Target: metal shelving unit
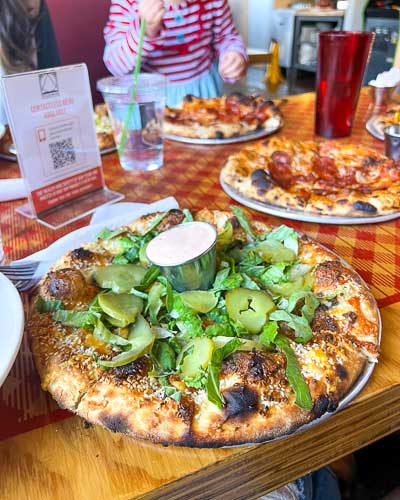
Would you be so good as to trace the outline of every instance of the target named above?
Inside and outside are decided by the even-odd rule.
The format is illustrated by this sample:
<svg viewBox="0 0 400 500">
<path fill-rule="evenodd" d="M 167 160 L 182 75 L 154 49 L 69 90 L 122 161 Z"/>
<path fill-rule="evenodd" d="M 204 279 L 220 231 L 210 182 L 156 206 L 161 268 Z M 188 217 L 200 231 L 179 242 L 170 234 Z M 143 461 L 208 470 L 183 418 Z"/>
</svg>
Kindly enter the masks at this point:
<svg viewBox="0 0 400 500">
<path fill-rule="evenodd" d="M 292 59 L 290 71 L 290 78 L 294 81 L 297 76 L 297 71 L 300 70 L 311 72 L 316 72 L 316 64 L 305 65 L 300 63 L 299 59 L 301 40 L 302 27 L 307 26 L 315 26 L 320 23 L 326 23 L 331 25 L 331 30 L 341 30 L 343 25 L 343 15 L 302 15 L 300 14 L 295 16 L 295 21 L 293 42 Z M 315 42 L 314 46 L 316 46 Z"/>
</svg>

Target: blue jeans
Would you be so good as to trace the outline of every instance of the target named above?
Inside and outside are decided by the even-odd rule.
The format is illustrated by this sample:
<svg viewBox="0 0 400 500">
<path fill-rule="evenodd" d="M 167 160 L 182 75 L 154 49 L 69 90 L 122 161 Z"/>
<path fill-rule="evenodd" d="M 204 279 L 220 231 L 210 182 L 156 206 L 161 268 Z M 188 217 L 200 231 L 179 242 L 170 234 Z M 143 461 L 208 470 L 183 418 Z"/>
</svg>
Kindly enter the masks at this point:
<svg viewBox="0 0 400 500">
<path fill-rule="evenodd" d="M 299 500 L 341 500 L 341 497 L 336 476 L 330 468 L 325 467 L 296 480 L 296 484 L 299 491 Z"/>
</svg>

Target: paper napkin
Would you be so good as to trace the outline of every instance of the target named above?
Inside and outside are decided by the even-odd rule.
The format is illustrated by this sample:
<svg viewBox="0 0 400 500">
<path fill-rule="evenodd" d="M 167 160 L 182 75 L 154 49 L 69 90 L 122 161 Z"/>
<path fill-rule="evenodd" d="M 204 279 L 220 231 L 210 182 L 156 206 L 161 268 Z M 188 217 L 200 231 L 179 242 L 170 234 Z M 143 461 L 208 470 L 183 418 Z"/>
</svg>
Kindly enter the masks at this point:
<svg viewBox="0 0 400 500">
<path fill-rule="evenodd" d="M 15 200 L 27 197 L 27 191 L 24 180 L 21 178 L 17 178 L 13 179 L 0 179 L 0 202 Z"/>
</svg>

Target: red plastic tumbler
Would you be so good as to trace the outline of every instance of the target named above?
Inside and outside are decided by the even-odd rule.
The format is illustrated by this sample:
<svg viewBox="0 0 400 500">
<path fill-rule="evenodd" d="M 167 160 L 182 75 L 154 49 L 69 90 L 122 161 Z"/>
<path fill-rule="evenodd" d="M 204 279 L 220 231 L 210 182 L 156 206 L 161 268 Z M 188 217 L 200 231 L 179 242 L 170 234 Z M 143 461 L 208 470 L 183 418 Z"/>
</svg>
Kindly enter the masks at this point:
<svg viewBox="0 0 400 500">
<path fill-rule="evenodd" d="M 315 133 L 326 138 L 331 138 L 347 136 L 351 134 L 354 116 L 364 73 L 368 62 L 374 38 L 374 33 L 364 32 L 328 31 L 319 33 L 319 46 L 317 68 L 317 91 Z"/>
</svg>

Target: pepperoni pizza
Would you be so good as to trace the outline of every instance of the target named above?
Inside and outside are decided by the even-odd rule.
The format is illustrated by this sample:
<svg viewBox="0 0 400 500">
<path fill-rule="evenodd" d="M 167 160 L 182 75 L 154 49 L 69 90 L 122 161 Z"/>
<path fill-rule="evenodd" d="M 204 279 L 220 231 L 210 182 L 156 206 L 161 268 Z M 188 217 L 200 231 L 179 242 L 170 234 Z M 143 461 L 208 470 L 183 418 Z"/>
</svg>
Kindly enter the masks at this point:
<svg viewBox="0 0 400 500">
<path fill-rule="evenodd" d="M 315 214 L 358 217 L 388 214 L 398 211 L 400 207 L 400 164 L 367 147 L 330 141 L 325 142 L 305 141 L 297 142 L 282 138 L 275 137 L 261 143 L 253 144 L 230 156 L 222 169 L 221 177 L 223 181 L 237 192 L 249 198 L 277 207 L 282 207 Z"/>
<path fill-rule="evenodd" d="M 266 100 L 260 96 L 246 96 L 238 92 L 233 95 L 207 99 L 199 98 L 189 95 L 185 96 L 181 108 L 172 108 L 166 107 L 164 119 L 164 132 L 167 134 L 191 138 L 212 139 L 226 139 L 232 137 L 245 135 L 255 131 L 264 129 L 273 130 L 278 129 L 282 122 L 282 117 L 278 107 L 272 101 Z"/>
</svg>

